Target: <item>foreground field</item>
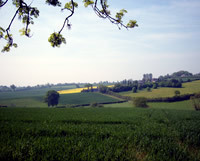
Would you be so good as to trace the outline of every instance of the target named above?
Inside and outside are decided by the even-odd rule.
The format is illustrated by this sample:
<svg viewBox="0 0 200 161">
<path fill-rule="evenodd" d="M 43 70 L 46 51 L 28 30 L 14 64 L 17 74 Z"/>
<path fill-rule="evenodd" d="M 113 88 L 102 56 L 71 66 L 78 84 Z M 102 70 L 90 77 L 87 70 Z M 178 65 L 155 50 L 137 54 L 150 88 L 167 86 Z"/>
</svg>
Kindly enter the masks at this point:
<svg viewBox="0 0 200 161">
<path fill-rule="evenodd" d="M 181 94 L 190 94 L 198 92 L 200 92 L 200 80 L 196 81 L 195 81 L 187 83 L 183 83 L 183 87 L 181 88 L 164 88 L 152 89 L 151 93 L 146 90 L 139 91 L 138 93 L 133 93 L 132 91 L 126 92 L 121 92 L 120 94 L 125 96 L 138 97 L 154 98 L 161 97 L 173 97 L 174 95 L 174 91 L 179 90 Z"/>
<path fill-rule="evenodd" d="M 158 161 L 167 160 L 182 161 L 187 160 L 196 161 L 200 160 L 200 113 L 195 111 L 191 108 L 186 106 L 183 109 L 181 104 L 172 103 L 168 109 L 166 104 L 160 104 L 151 104 L 151 108 L 146 109 L 134 108 L 124 108 L 122 104 L 117 104 L 118 108 L 113 107 L 111 108 L 80 108 L 74 109 L 70 108 L 66 109 L 46 108 L 4 108 L 0 109 L 0 160 L 46 160 L 50 161 L 61 160 L 100 160 L 104 161 L 113 160 L 145 160 Z M 161 105 L 165 105 L 160 109 Z"/>
</svg>

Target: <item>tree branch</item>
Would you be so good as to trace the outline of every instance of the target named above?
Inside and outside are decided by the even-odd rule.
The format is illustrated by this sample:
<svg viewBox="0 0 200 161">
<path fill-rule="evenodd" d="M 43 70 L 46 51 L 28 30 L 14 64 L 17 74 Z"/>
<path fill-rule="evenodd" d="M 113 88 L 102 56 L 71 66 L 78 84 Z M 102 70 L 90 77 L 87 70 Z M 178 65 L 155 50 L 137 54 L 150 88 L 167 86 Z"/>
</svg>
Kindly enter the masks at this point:
<svg viewBox="0 0 200 161">
<path fill-rule="evenodd" d="M 16 16 L 19 11 L 20 8 L 18 8 L 18 9 L 15 13 L 7 29 L 6 28 L 7 35 L 9 39 L 8 42 L 9 40 L 9 45 L 10 47 L 13 43 L 13 38 L 10 36 L 9 31 L 12 24 Z"/>
<path fill-rule="evenodd" d="M 61 29 L 58 33 L 59 35 L 61 33 L 64 28 L 66 24 L 67 21 L 67 24 L 70 28 L 69 19 L 69 18 L 73 16 L 74 12 L 74 7 L 75 9 L 73 0 L 71 0 L 72 8 L 73 9 L 67 9 L 72 12 L 71 13 L 68 17 L 65 18 L 63 25 Z"/>
<path fill-rule="evenodd" d="M 98 1 L 99 0 L 95 0 L 94 5 L 95 6 L 92 6 L 94 11 L 100 18 L 107 19 L 112 23 L 118 25 L 119 29 L 120 29 L 119 25 L 120 25 L 125 28 L 128 29 L 128 27 L 122 23 L 122 22 L 117 19 L 114 18 L 110 16 L 107 10 L 107 7 L 105 3 L 105 0 L 100 0 L 100 3 L 102 10 L 99 9 L 97 5 Z"/>
<path fill-rule="evenodd" d="M 9 1 L 7 0 L 1 4 L 0 7 L 2 7 Z"/>
</svg>

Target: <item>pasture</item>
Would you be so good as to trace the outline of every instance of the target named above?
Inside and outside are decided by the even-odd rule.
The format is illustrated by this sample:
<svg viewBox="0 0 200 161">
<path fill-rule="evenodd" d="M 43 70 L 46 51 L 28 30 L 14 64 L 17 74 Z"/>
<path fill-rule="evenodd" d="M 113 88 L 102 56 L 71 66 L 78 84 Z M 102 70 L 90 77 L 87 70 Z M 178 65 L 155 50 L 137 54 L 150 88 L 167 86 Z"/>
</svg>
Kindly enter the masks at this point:
<svg viewBox="0 0 200 161">
<path fill-rule="evenodd" d="M 200 80 L 191 82 L 185 83 L 183 83 L 183 87 L 181 88 L 165 88 L 151 89 L 151 90 L 149 93 L 146 89 L 144 90 L 136 92 L 138 93 L 133 93 L 132 91 L 126 92 L 124 92 L 118 93 L 124 96 L 139 97 L 153 98 L 164 97 L 173 97 L 175 95 L 174 92 L 174 91 L 179 90 L 181 94 L 190 94 L 198 92 L 200 92 Z"/>
<path fill-rule="evenodd" d="M 1 130 L 0 137 L 0 160 L 46 160 L 50 161 L 59 160 L 101 160 L 99 161 L 130 160 L 139 161 L 141 160 L 162 161 L 166 160 L 179 161 L 189 160 L 194 161 L 200 161 L 200 113 L 195 111 L 191 108 L 190 101 L 175 103 L 154 103 L 150 104 L 150 108 L 144 109 L 140 108 L 128 107 L 128 103 L 111 105 L 107 105 L 103 108 L 67 108 L 63 109 L 53 108 L 0 108 L 0 126 Z"/>
</svg>

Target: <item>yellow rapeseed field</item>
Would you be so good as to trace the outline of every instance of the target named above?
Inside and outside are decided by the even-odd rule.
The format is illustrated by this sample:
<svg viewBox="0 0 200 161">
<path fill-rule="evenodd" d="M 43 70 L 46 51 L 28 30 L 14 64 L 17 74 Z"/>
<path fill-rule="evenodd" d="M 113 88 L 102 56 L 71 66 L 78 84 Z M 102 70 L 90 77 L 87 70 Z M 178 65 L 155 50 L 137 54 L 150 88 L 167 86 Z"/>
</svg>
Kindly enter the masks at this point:
<svg viewBox="0 0 200 161">
<path fill-rule="evenodd" d="M 89 88 L 76 88 L 74 89 L 70 89 L 58 91 L 59 94 L 65 94 L 76 93 L 80 93 L 83 89 L 87 90 Z M 97 87 L 98 86 L 94 86 L 93 89 L 96 89 Z"/>
<path fill-rule="evenodd" d="M 87 90 L 89 88 L 84 87 L 86 88 L 80 88 L 70 89 L 58 91 L 59 94 L 67 94 L 76 93 L 80 93 L 83 89 Z M 98 86 L 93 86 L 93 89 L 96 89 L 97 87 Z M 108 87 L 113 87 L 113 85 L 109 85 Z"/>
</svg>

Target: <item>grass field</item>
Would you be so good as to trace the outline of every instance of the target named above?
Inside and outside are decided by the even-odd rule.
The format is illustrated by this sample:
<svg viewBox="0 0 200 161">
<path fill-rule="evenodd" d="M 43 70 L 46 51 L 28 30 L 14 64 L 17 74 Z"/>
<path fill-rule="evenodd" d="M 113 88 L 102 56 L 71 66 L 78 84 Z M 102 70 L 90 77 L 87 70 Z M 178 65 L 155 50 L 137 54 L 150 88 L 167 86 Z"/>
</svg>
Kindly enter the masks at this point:
<svg viewBox="0 0 200 161">
<path fill-rule="evenodd" d="M 61 94 L 60 97 L 58 106 L 69 105 L 86 104 L 95 103 L 93 102 L 99 103 L 112 102 L 116 102 L 120 100 L 107 96 L 103 95 L 99 93 L 74 93 L 72 94 Z M 45 94 L 40 96 L 24 97 L 19 98 L 16 95 L 17 99 L 13 96 L 11 96 L 11 98 L 4 99 L 0 99 L 0 105 L 11 107 L 47 107 L 47 105 L 48 104 L 44 103 L 44 98 Z"/>
<path fill-rule="evenodd" d="M 69 108 L 65 109 L 47 108 L 0 108 L 0 160 L 46 160 L 50 161 L 61 160 L 80 160 L 84 161 L 93 160 L 105 161 L 124 160 L 142 161 L 140 160 L 153 161 L 200 161 L 200 112 L 197 112 L 192 109 L 189 101 L 174 103 L 154 103 L 150 104 L 150 108 L 145 109 L 128 107 L 128 103 L 124 104 L 116 104 L 109 108 L 111 105 L 106 108 Z"/>
<path fill-rule="evenodd" d="M 67 86 L 60 86 L 52 88 L 35 89 L 32 89 L 23 91 L 7 92 L 0 92 L 0 100 L 10 99 L 23 98 L 30 97 L 41 96 L 45 96 L 46 92 L 50 90 L 55 90 L 70 89 L 76 88 L 76 86 L 74 85 L 69 85 Z"/>
<path fill-rule="evenodd" d="M 95 93 L 87 92 L 85 93 L 81 93 L 65 94 L 59 96 L 61 96 L 60 99 L 60 104 L 64 105 L 67 104 L 88 104 L 96 102 L 98 103 L 111 102 L 116 102 L 120 100 L 107 96 L 103 95 L 99 93 Z"/>
<path fill-rule="evenodd" d="M 149 108 L 154 109 L 158 109 L 163 110 L 161 109 L 168 110 L 185 110 L 194 111 L 194 108 L 192 102 L 189 100 L 185 101 L 183 101 L 170 103 L 162 102 L 156 103 L 158 102 L 154 103 L 148 103 Z M 124 102 L 126 103 L 122 103 L 112 104 L 104 105 L 104 107 L 111 108 L 133 108 L 134 106 L 132 102 Z"/>
<path fill-rule="evenodd" d="M 191 82 L 185 83 L 183 83 L 183 87 L 181 88 L 164 88 L 152 89 L 151 93 L 146 90 L 139 91 L 138 93 L 132 93 L 132 91 L 126 92 L 121 92 L 120 94 L 125 96 L 138 97 L 154 98 L 161 97 L 171 97 L 175 95 L 174 92 L 175 90 L 179 90 L 181 93 L 182 94 L 191 94 L 196 92 L 200 92 L 200 80 Z"/>
</svg>

